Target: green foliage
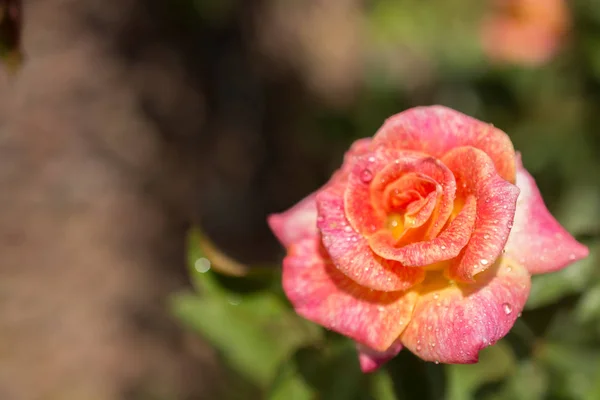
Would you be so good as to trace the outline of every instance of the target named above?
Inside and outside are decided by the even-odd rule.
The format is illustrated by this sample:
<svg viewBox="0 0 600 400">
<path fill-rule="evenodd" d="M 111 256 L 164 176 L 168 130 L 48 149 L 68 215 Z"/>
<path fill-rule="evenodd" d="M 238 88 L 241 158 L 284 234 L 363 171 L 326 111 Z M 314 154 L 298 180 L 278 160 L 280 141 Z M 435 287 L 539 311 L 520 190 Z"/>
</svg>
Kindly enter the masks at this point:
<svg viewBox="0 0 600 400">
<path fill-rule="evenodd" d="M 203 259 L 197 245 L 198 236 L 192 231 L 190 243 L 189 261 L 190 269 L 198 293 L 180 293 L 172 297 L 172 310 L 189 327 L 199 332 L 220 351 L 227 363 L 245 378 L 262 388 L 267 386 L 273 379 L 281 362 L 298 346 L 320 340 L 321 332 L 316 326 L 307 322 L 294 314 L 281 296 L 269 290 L 244 292 L 229 289 L 212 270 L 198 272 L 197 261 Z M 248 287 L 252 278 L 236 278 L 236 284 Z M 274 277 L 279 275 L 277 269 L 271 269 Z"/>
</svg>

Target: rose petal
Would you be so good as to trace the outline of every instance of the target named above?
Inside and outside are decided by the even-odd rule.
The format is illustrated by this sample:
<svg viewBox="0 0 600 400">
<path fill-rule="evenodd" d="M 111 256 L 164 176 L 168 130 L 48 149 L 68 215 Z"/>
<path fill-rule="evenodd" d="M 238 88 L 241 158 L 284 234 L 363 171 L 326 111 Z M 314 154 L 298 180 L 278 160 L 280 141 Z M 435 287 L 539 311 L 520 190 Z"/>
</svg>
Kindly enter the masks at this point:
<svg viewBox="0 0 600 400">
<path fill-rule="evenodd" d="M 456 188 L 455 180 L 452 172 L 443 163 L 438 160 L 428 156 L 423 156 L 412 158 L 413 152 L 402 152 L 397 159 L 385 166 L 377 176 L 377 179 L 372 188 L 372 201 L 375 202 L 379 199 L 386 199 L 386 190 L 389 185 L 393 187 L 399 184 L 405 191 L 408 187 L 403 187 L 400 181 L 407 179 L 410 181 L 412 176 L 415 175 L 423 180 L 426 176 L 432 184 L 436 184 L 436 191 L 441 192 L 441 194 L 435 215 L 432 220 L 432 225 L 428 234 L 432 238 L 440 231 L 452 212 Z M 419 186 L 423 185 L 422 181 Z"/>
<path fill-rule="evenodd" d="M 395 341 L 387 351 L 380 352 L 358 343 L 356 344 L 361 370 L 365 373 L 369 373 L 375 371 L 383 364 L 396 356 L 400 352 L 403 347 L 399 339 Z"/>
<path fill-rule="evenodd" d="M 430 193 L 426 198 L 420 201 L 411 203 L 406 209 L 406 212 L 404 216 L 404 226 L 407 228 L 417 228 L 423 226 L 431 217 L 437 205 L 437 199 L 442 196 L 442 190 L 440 189 Z"/>
<path fill-rule="evenodd" d="M 533 178 L 526 170 L 518 156 L 517 173 L 517 185 L 521 190 L 517 203 L 514 224 L 506 246 L 506 255 L 512 258 L 517 262 L 522 264 L 533 274 L 545 273 L 558 270 L 576 261 L 588 257 L 589 249 L 575 240 L 554 218 L 547 209 Z"/>
<path fill-rule="evenodd" d="M 517 197 L 519 193 L 518 187 L 505 180 L 497 174 L 491 159 L 481 150 L 471 147 L 461 147 L 451 151 L 443 158 L 443 162 L 453 171 L 457 184 L 457 198 L 464 198 L 473 195 L 477 201 L 477 206 L 475 226 L 469 242 L 457 260 L 453 262 L 448 272 L 451 279 L 460 280 L 466 282 L 472 281 L 474 275 L 484 270 L 493 264 L 504 248 L 513 223 Z"/>
<path fill-rule="evenodd" d="M 317 221 L 316 192 L 314 192 L 286 211 L 282 213 L 269 215 L 267 221 L 272 231 L 285 248 L 292 244 L 292 243 L 306 238 L 318 236 Z"/>
<path fill-rule="evenodd" d="M 509 264 L 510 260 L 502 258 L 498 263 L 477 277 L 476 283 L 471 285 L 450 285 L 442 279 L 425 284 L 413 312 L 413 318 L 401 337 L 403 345 L 416 355 L 425 360 L 446 363 L 474 363 L 478 361 L 478 353 L 482 348 L 493 344 L 508 333 L 523 308 L 528 296 L 530 287 L 530 275 L 524 267 L 516 264 Z"/>
<path fill-rule="evenodd" d="M 394 247 L 396 240 L 389 231 L 378 231 L 369 238 L 369 244 L 374 253 L 386 259 L 398 261 L 403 265 L 407 267 L 412 267 L 425 266 L 439 262 L 449 260 L 459 255 L 461 251 L 468 242 L 472 232 L 476 218 L 475 201 L 474 197 L 469 197 L 463 208 L 459 214 L 440 235 L 432 240 L 412 243 L 399 247 Z"/>
<path fill-rule="evenodd" d="M 515 152 L 509 137 L 502 131 L 491 125 L 465 115 L 457 111 L 441 106 L 430 106 L 413 108 L 388 118 L 373 138 L 373 147 L 382 146 L 405 150 L 413 150 L 426 153 L 436 158 L 440 158 L 453 148 L 464 146 L 472 146 L 482 150 L 490 156 L 500 176 L 509 181 L 514 182 L 515 176 Z"/>
<path fill-rule="evenodd" d="M 384 260 L 374 254 L 363 235 L 353 229 L 346 218 L 344 212 L 344 204 L 340 185 L 333 185 L 320 192 L 317 196 L 317 204 L 319 217 L 317 221 L 317 225 L 322 234 L 322 241 L 336 267 L 346 275 L 359 284 L 375 290 L 390 291 L 405 290 L 420 282 L 424 277 L 424 271 L 417 269 L 402 266 L 397 262 Z"/>
<path fill-rule="evenodd" d="M 344 199 L 346 217 L 354 229 L 365 235 L 369 235 L 376 231 L 385 227 L 387 203 L 387 188 L 397 184 L 401 186 L 403 182 L 399 182 L 407 175 L 414 175 L 421 176 L 421 180 L 426 177 L 433 183 L 443 184 L 443 195 L 438 210 L 435 229 L 444 224 L 452 210 L 452 204 L 455 188 L 453 175 L 440 161 L 428 156 L 415 152 L 397 151 L 380 149 L 357 158 L 351 171 L 345 190 Z"/>
<path fill-rule="evenodd" d="M 388 173 L 384 172 L 391 165 L 397 165 L 394 161 L 399 160 L 397 175 L 414 170 L 416 162 L 424 157 L 420 153 L 381 150 L 365 154 L 355 159 L 345 187 L 344 203 L 346 217 L 355 230 L 366 235 L 370 234 L 384 226 L 386 216 L 383 195 L 385 188 L 392 180 Z"/>
<path fill-rule="evenodd" d="M 400 292 L 383 292 L 370 290 L 357 284 L 336 269 L 317 239 L 306 239 L 290 246 L 288 256 L 284 259 L 283 272 L 283 288 L 298 314 L 310 320 L 351 338 L 358 342 L 378 351 L 387 351 L 409 322 L 417 294 Z"/>
</svg>

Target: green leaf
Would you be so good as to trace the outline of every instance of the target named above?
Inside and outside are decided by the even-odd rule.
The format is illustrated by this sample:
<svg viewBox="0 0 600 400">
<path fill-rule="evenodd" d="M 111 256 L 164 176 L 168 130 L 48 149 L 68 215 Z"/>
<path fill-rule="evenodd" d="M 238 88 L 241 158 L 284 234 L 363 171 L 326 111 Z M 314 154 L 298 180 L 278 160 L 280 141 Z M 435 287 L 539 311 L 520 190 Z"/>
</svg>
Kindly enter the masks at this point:
<svg viewBox="0 0 600 400">
<path fill-rule="evenodd" d="M 298 369 L 294 359 L 290 359 L 282 364 L 279 369 L 279 371 L 267 395 L 267 400 L 311 400 L 316 398 L 315 388 L 308 384 Z"/>
<path fill-rule="evenodd" d="M 370 385 L 371 387 L 370 392 L 373 399 L 380 400 L 399 400 L 395 393 L 392 379 L 389 373 L 386 369 L 382 368 L 376 372 L 371 374 L 370 379 Z"/>
<path fill-rule="evenodd" d="M 344 340 L 332 347 L 332 354 L 329 358 L 323 373 L 328 379 L 324 379 L 319 391 L 320 398 L 334 400 L 348 400 L 364 398 L 364 394 L 367 387 L 367 377 L 360 369 L 357 352 L 354 343 L 349 340 Z"/>
<path fill-rule="evenodd" d="M 199 296 L 189 293 L 182 293 L 174 296 L 171 302 L 173 313 L 187 325 L 200 333 L 219 350 L 229 365 L 245 377 L 261 387 L 265 387 L 275 377 L 277 366 L 299 346 L 319 340 L 321 331 L 317 326 L 302 319 L 296 315 L 274 294 L 267 292 L 246 296 L 235 296 L 216 292 L 209 295 Z"/>
</svg>

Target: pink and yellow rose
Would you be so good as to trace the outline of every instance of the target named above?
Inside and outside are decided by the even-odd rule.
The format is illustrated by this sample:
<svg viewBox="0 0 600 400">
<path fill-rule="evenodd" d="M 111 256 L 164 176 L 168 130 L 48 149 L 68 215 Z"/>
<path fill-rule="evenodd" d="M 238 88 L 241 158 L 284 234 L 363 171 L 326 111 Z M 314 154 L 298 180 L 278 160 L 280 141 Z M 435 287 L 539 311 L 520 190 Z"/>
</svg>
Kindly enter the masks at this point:
<svg viewBox="0 0 600 400">
<path fill-rule="evenodd" d="M 533 179 L 523 167 L 508 136 L 497 128 L 445 107 L 433 106 L 413 108 L 389 118 L 373 137 L 356 141 L 346 154 L 342 166 L 325 185 L 287 211 L 269 216 L 270 227 L 287 250 L 283 265 L 283 288 L 298 314 L 353 339 L 357 344 L 362 369 L 370 372 L 405 347 L 424 360 L 446 363 L 472 363 L 477 361 L 479 350 L 494 343 L 507 334 L 524 306 L 530 290 L 530 275 L 555 271 L 588 255 L 588 249 L 576 241 L 548 212 Z"/>
</svg>

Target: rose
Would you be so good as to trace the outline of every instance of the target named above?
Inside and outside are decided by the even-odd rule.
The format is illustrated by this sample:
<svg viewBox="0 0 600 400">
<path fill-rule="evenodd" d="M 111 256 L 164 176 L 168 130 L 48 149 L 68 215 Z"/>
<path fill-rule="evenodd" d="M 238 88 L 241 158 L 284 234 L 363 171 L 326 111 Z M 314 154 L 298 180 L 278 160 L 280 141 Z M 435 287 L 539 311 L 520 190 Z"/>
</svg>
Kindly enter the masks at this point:
<svg viewBox="0 0 600 400">
<path fill-rule="evenodd" d="M 482 30 L 482 37 L 484 49 L 490 58 L 496 61 L 529 65 L 534 66 L 544 64 L 557 52 L 564 43 L 564 39 L 570 28 L 571 20 L 568 7 L 565 0 L 495 0 L 489 16 L 485 18 Z"/>
<path fill-rule="evenodd" d="M 530 287 L 530 275 L 554 271 L 588 255 L 588 250 L 569 235 L 548 212 L 533 179 L 523 167 L 508 136 L 497 128 L 445 107 L 434 106 L 413 108 L 389 118 L 372 139 L 362 139 L 355 142 L 345 156 L 342 166 L 324 186 L 287 211 L 268 217 L 269 226 L 288 251 L 283 263 L 283 288 L 298 314 L 353 339 L 357 343 L 362 369 L 370 372 L 405 347 L 424 360 L 448 363 L 472 363 L 477 361 L 479 350 L 494 343 L 507 334 L 526 303 Z"/>
</svg>

